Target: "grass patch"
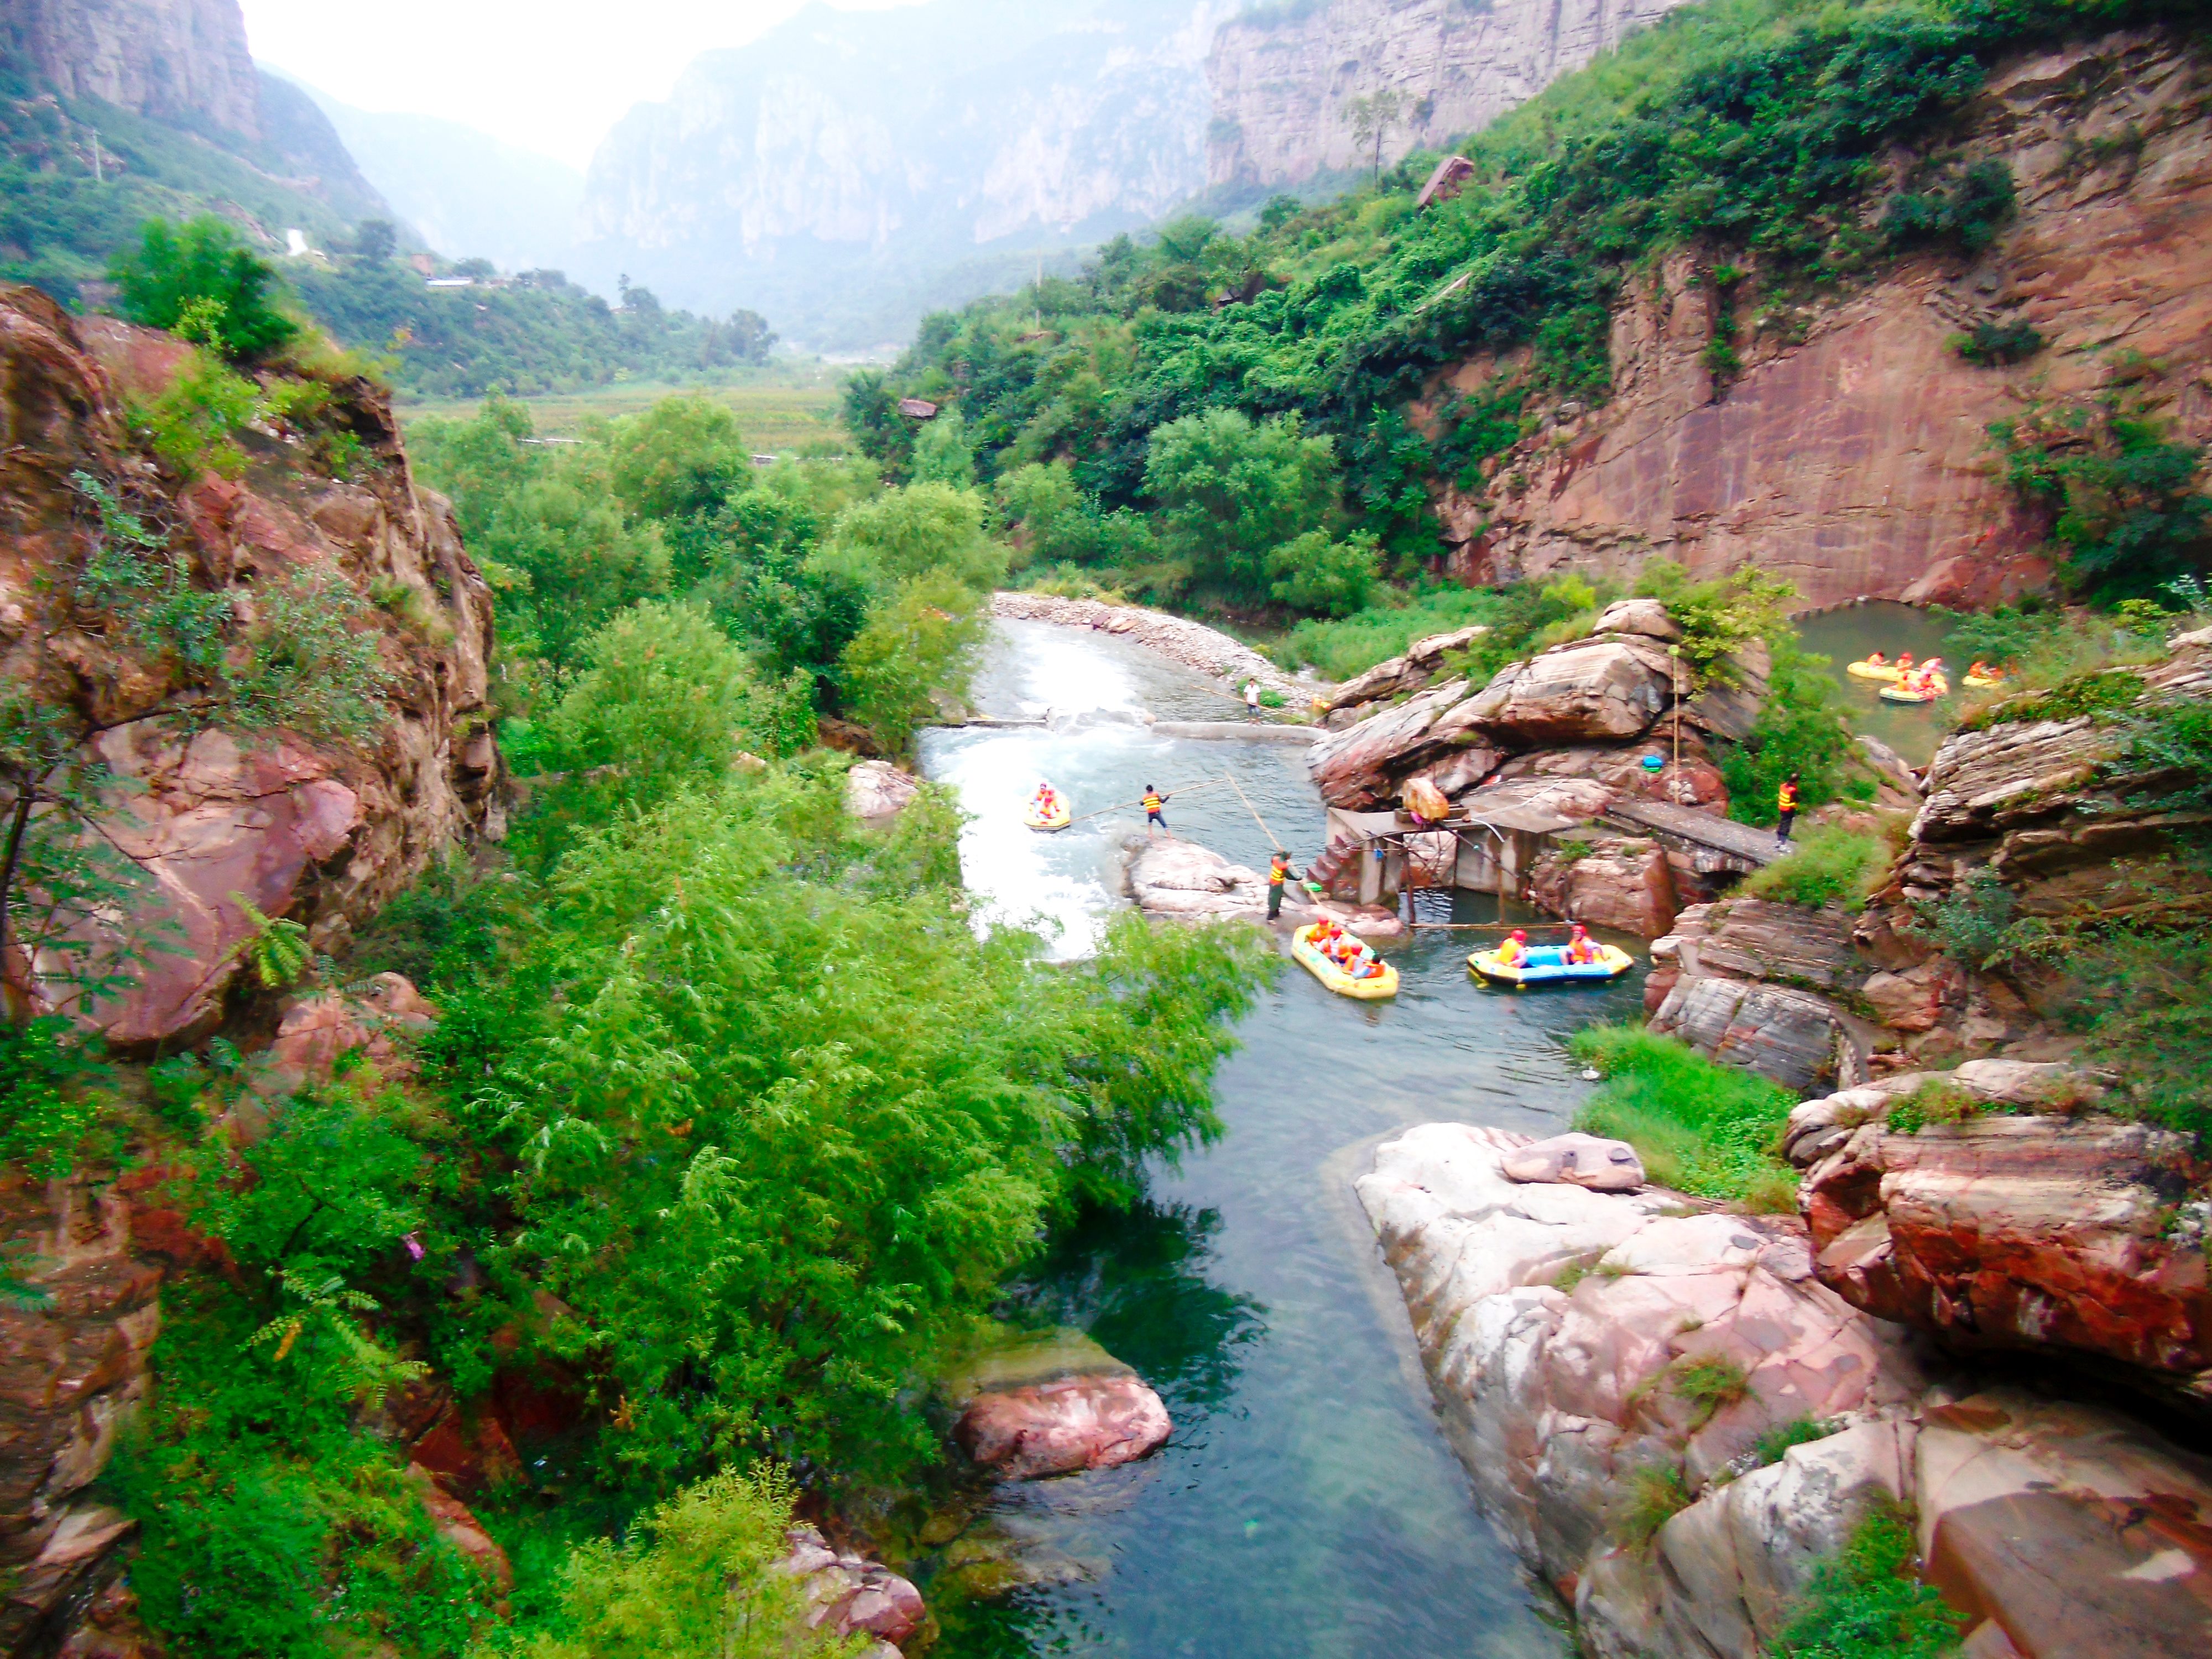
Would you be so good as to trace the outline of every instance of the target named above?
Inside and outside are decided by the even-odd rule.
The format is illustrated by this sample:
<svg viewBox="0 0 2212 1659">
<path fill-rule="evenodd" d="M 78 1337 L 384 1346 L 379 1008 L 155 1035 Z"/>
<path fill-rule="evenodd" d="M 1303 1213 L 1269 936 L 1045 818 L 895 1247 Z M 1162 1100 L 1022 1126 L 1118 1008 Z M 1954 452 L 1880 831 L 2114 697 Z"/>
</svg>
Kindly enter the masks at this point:
<svg viewBox="0 0 2212 1659">
<path fill-rule="evenodd" d="M 1273 654 L 1292 669 L 1309 664 L 1325 678 L 1343 682 L 1402 652 L 1418 639 L 1492 621 L 1499 602 L 1492 592 L 1452 586 L 1413 595 L 1396 605 L 1372 606 L 1338 620 L 1308 619 L 1293 629 Z"/>
<path fill-rule="evenodd" d="M 1835 1421 L 1802 1416 L 1771 1428 L 1757 1439 L 1754 1447 L 1758 1467 L 1763 1468 L 1779 1462 L 1794 1446 L 1815 1443 L 1838 1432 L 1843 1425 Z"/>
<path fill-rule="evenodd" d="M 1679 1468 L 1653 1463 L 1638 1468 L 1630 1475 L 1627 1503 L 1616 1521 L 1616 1534 L 1623 1544 L 1638 1548 L 1647 1546 L 1667 1521 L 1693 1501 Z"/>
<path fill-rule="evenodd" d="M 1694 1407 L 1694 1427 L 1701 1427 L 1720 1410 L 1741 1401 L 1749 1391 L 1748 1374 L 1740 1364 L 1723 1356 L 1708 1355 L 1687 1361 L 1677 1368 L 1671 1382 L 1674 1393 Z"/>
<path fill-rule="evenodd" d="M 1955 1652 L 1964 1621 L 1934 1589 L 1917 1577 L 1914 1537 L 1909 1512 L 1891 1501 L 1876 1504 L 1856 1525 L 1838 1554 L 1817 1567 L 1796 1615 L 1773 1650 L 1783 1659 L 1942 1659 Z"/>
<path fill-rule="evenodd" d="M 1886 1120 L 1892 1132 L 1915 1134 L 1926 1125 L 1960 1123 L 1982 1114 L 1988 1107 L 1981 1098 L 1959 1085 L 1933 1078 L 1893 1103 Z"/>
<path fill-rule="evenodd" d="M 1741 888 L 1749 896 L 1816 908 L 1841 903 L 1852 911 L 1860 910 L 1889 866 L 1893 852 L 1884 837 L 1835 825 L 1825 825 L 1809 831 L 1796 845 L 1796 851 L 1753 874 Z"/>
<path fill-rule="evenodd" d="M 1575 1058 L 1599 1071 L 1606 1079 L 1574 1120 L 1578 1130 L 1626 1140 L 1634 1146 L 1652 1181 L 1693 1195 L 1735 1202 L 1753 1210 L 1781 1212 L 1795 1206 L 1796 1176 L 1773 1151 L 1795 1098 L 1788 1091 L 1753 1073 L 1714 1064 L 1677 1039 L 1655 1035 L 1639 1026 L 1596 1024 L 1576 1034 L 1568 1045 Z"/>
</svg>

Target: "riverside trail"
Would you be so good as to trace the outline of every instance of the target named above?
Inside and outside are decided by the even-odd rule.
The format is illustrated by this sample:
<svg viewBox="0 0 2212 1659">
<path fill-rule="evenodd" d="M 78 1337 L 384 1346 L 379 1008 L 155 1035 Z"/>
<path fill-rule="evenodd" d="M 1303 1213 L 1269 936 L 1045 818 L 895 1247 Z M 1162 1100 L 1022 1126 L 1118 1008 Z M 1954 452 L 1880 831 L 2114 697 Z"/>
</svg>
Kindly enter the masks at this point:
<svg viewBox="0 0 2212 1659">
<path fill-rule="evenodd" d="M 1376 1139 L 1408 1125 L 1446 1118 L 1545 1134 L 1563 1129 L 1588 1089 L 1555 1039 L 1594 1018 L 1622 1017 L 1638 1005 L 1641 971 L 1613 984 L 1520 998 L 1471 983 L 1455 933 L 1431 930 L 1385 950 L 1404 978 L 1395 1005 L 1353 1005 L 1287 971 L 1239 1029 L 1243 1045 L 1218 1076 L 1222 1139 L 1152 1174 L 1148 1195 L 1127 1215 L 1092 1218 L 1060 1239 L 1014 1297 L 1023 1315 L 1083 1328 L 1159 1389 L 1176 1425 L 1171 1442 L 1152 1459 L 1116 1470 L 1002 1488 L 988 1525 L 1054 1579 L 994 1601 L 961 1602 L 920 1576 L 946 1629 L 939 1655 L 1278 1656 L 1557 1659 L 1567 1651 L 1550 1597 L 1532 1586 L 1480 1514 L 1436 1421 L 1406 1313 L 1351 1191 Z M 962 860 L 981 915 L 1058 925 L 1061 957 L 1087 951 L 1117 896 L 1120 843 L 1142 815 L 1109 816 L 1048 838 L 1023 827 L 1018 807 L 1041 776 L 1079 804 L 1135 796 L 1146 784 L 1228 769 L 1241 791 L 1206 790 L 1170 806 L 1175 832 L 1259 868 L 1270 850 L 1262 817 L 1302 860 L 1317 851 L 1322 809 L 1297 749 L 1163 738 L 1134 720 L 1139 708 L 1167 720 L 1212 709 L 1220 694 L 1203 676 L 1103 633 L 1001 619 L 974 687 L 977 707 L 999 716 L 1053 711 L 1056 728 L 934 730 L 921 742 L 924 770 L 957 788 L 970 814 Z M 1455 921 L 1495 921 L 1494 900 L 1463 894 Z"/>
</svg>

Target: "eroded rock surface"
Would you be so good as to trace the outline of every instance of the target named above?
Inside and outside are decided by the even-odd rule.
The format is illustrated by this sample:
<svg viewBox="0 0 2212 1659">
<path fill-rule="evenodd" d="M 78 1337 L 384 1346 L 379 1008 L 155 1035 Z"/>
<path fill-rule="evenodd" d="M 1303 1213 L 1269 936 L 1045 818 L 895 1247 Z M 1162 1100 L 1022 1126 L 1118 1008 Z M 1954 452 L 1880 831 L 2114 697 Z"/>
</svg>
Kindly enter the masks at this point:
<svg viewBox="0 0 2212 1659">
<path fill-rule="evenodd" d="M 899 1646 L 921 1628 L 927 1614 L 922 1597 L 910 1581 L 856 1553 L 836 1551 L 814 1526 L 800 1525 L 790 1529 L 788 1553 L 769 1569 L 798 1579 L 805 1607 L 805 1627 L 837 1636 L 873 1638 L 861 1659 L 895 1659 Z"/>
<path fill-rule="evenodd" d="M 983 1393 L 969 1404 L 956 1425 L 955 1438 L 974 1462 L 1007 1480 L 1024 1480 L 1119 1466 L 1148 1455 L 1169 1437 L 1173 1425 L 1158 1395 L 1133 1373 L 1067 1376 Z"/>
<path fill-rule="evenodd" d="M 919 793 L 920 782 L 913 775 L 884 761 L 863 761 L 853 766 L 847 775 L 847 802 L 849 811 L 866 823 L 876 825 L 887 822 L 910 804 Z"/>
<path fill-rule="evenodd" d="M 1531 902 L 1548 913 L 1563 918 L 1655 939 L 1666 935 L 1675 924 L 1677 911 L 1671 868 L 1665 852 L 1655 841 L 1635 837 L 1601 837 L 1588 843 L 1589 850 L 1579 857 L 1566 857 L 1555 849 L 1544 854 L 1529 873 L 1528 895 Z"/>
<path fill-rule="evenodd" d="M 1599 1191 L 1631 1192 L 1645 1184 L 1645 1172 L 1633 1148 L 1626 1142 L 1575 1133 L 1543 1139 L 1505 1153 L 1499 1167 L 1508 1179 L 1521 1182 L 1559 1182 Z"/>
<path fill-rule="evenodd" d="M 1203 846 L 1171 836 L 1131 836 L 1125 846 L 1129 854 L 1126 878 L 1138 907 L 1148 915 L 1187 919 L 1261 916 L 1266 913 L 1266 877 Z"/>
</svg>

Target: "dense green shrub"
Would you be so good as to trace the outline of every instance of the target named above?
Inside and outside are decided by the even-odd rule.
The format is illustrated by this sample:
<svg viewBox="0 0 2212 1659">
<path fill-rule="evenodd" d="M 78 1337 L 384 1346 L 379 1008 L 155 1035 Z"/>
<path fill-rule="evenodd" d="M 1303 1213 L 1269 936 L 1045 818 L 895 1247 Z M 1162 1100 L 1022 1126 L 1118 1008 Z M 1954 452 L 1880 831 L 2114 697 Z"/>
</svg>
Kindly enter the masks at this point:
<svg viewBox="0 0 2212 1659">
<path fill-rule="evenodd" d="M 179 226 L 157 217 L 142 226 L 137 249 L 118 253 L 109 273 L 118 288 L 125 313 L 134 322 L 209 343 L 232 359 L 256 359 L 287 342 L 298 331 L 298 325 L 271 302 L 276 277 L 273 267 L 241 245 L 234 228 L 222 219 L 202 216 Z"/>
<path fill-rule="evenodd" d="M 1577 1129 L 1627 1141 L 1635 1147 L 1652 1181 L 1695 1195 L 1737 1201 L 1757 1209 L 1783 1210 L 1794 1206 L 1795 1176 L 1773 1150 L 1796 1097 L 1756 1073 L 1714 1064 L 1680 1041 L 1625 1025 L 1597 1025 L 1576 1033 L 1569 1043 L 1575 1058 L 1601 1072 L 1605 1080 L 1574 1119 Z"/>
<path fill-rule="evenodd" d="M 1834 799 L 1843 788 L 1854 745 L 1851 735 L 1836 703 L 1833 683 L 1825 672 L 1826 659 L 1802 651 L 1787 636 L 1777 636 L 1771 643 L 1772 663 L 1768 693 L 1744 742 L 1723 747 L 1717 762 L 1730 794 L 1729 816 L 1743 823 L 1765 826 L 1778 821 L 1778 787 L 1790 773 L 1800 774 L 1800 805 L 1808 809 Z"/>
<path fill-rule="evenodd" d="M 1948 343 L 1962 359 L 1983 366 L 2006 366 L 2026 361 L 2042 350 L 2046 342 L 2039 331 L 2023 320 L 2007 324 L 1979 323 L 1969 332 L 1951 337 Z"/>
<path fill-rule="evenodd" d="M 1291 666 L 1310 665 L 1325 678 L 1342 682 L 1403 651 L 1419 639 L 1486 622 L 1499 606 L 1497 597 L 1489 591 L 1441 586 L 1415 592 L 1400 604 L 1376 605 L 1336 620 L 1307 620 L 1297 624 L 1273 654 Z"/>
</svg>

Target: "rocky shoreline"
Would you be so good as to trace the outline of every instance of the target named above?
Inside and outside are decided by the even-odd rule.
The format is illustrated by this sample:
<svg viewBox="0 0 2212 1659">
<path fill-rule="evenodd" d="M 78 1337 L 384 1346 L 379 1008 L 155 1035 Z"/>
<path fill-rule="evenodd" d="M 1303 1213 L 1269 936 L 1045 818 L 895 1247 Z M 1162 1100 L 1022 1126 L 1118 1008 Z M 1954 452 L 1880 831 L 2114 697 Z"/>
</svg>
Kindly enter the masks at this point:
<svg viewBox="0 0 2212 1659">
<path fill-rule="evenodd" d="M 1230 690 L 1238 692 L 1248 678 L 1285 697 L 1288 710 L 1302 715 L 1313 698 L 1327 696 L 1332 688 L 1325 683 L 1291 677 L 1259 653 L 1221 632 L 1192 620 L 1140 607 L 1111 605 L 1097 600 L 1066 599 L 1041 593 L 1001 591 L 993 594 L 992 614 L 999 617 L 1089 628 L 1129 638 L 1169 659 L 1218 678 Z"/>
</svg>

